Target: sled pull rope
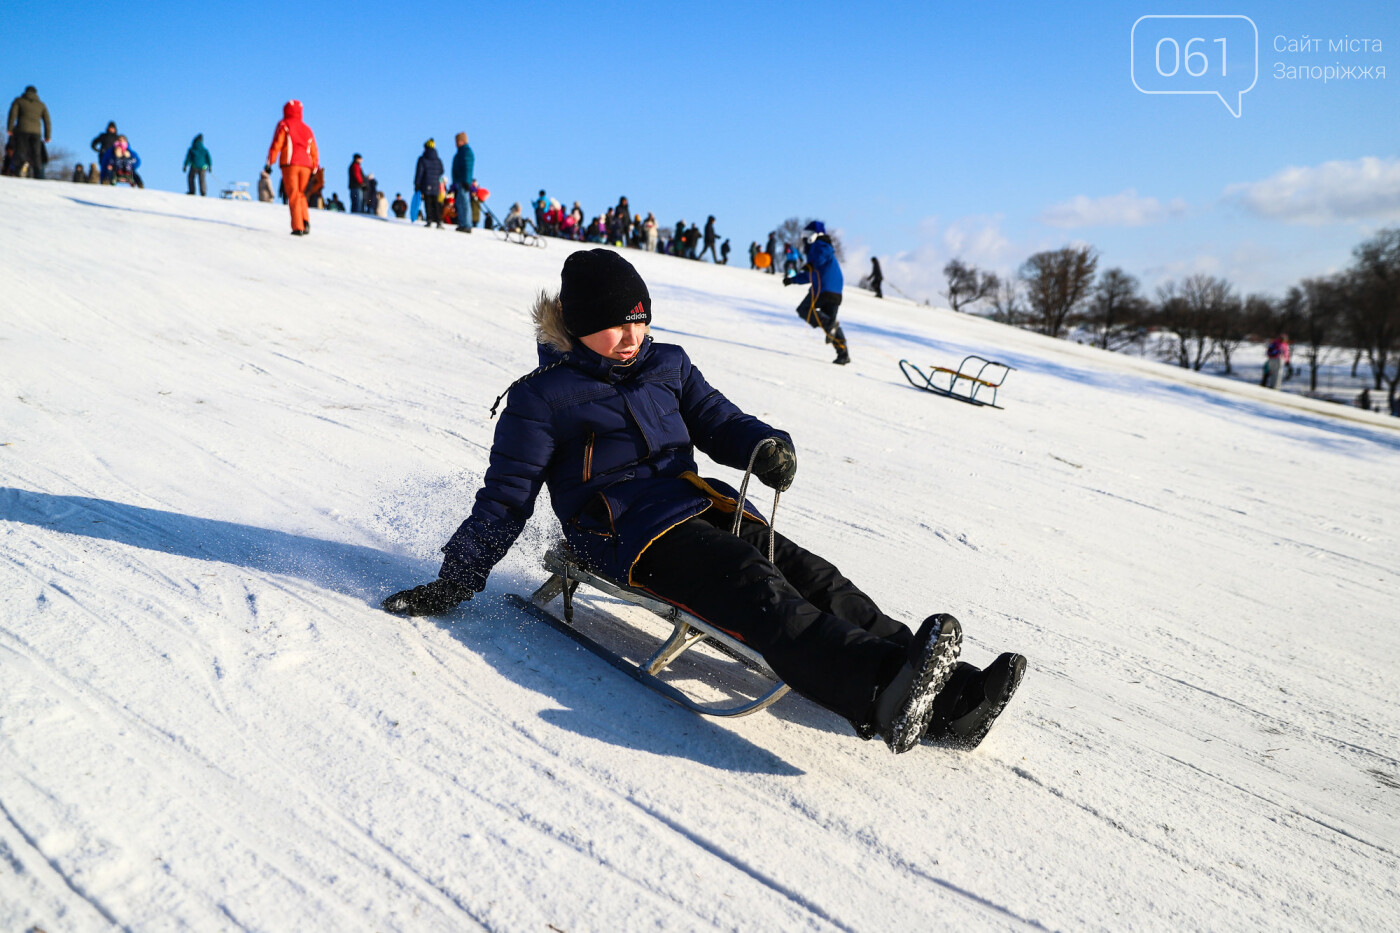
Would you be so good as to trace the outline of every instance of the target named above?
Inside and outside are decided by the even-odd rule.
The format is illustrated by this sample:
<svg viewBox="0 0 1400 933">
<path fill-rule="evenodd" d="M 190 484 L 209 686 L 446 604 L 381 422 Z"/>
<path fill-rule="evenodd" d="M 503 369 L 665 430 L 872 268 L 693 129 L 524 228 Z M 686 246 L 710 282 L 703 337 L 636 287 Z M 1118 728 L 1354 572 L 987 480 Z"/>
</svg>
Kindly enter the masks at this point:
<svg viewBox="0 0 1400 933">
<path fill-rule="evenodd" d="M 766 438 L 758 443 L 754 448 L 749 459 L 748 466 L 742 481 L 736 505 L 734 523 L 731 531 L 735 536 L 739 536 L 747 490 L 757 457 L 762 450 L 769 445 L 777 446 L 778 442 L 775 438 Z M 768 525 L 769 529 L 767 557 L 770 563 L 774 563 L 775 547 L 775 527 L 776 513 L 781 492 L 775 489 L 772 512 Z"/>
</svg>

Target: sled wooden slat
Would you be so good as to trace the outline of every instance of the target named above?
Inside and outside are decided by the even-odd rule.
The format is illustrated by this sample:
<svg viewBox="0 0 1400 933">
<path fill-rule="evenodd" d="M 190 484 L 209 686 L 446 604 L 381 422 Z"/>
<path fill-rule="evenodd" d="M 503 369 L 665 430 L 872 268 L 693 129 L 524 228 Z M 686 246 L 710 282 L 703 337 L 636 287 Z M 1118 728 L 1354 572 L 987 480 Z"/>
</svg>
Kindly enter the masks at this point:
<svg viewBox="0 0 1400 933">
<path fill-rule="evenodd" d="M 764 709 L 787 693 L 790 688 L 775 675 L 757 652 L 690 613 L 634 588 L 621 585 L 581 569 L 561 547 L 554 547 L 546 553 L 543 563 L 552 576 L 528 598 L 512 594 L 514 601 L 533 616 L 568 636 L 640 682 L 676 703 L 700 714 L 727 717 L 743 716 Z M 573 625 L 573 594 L 581 583 L 609 595 L 642 607 L 671 623 L 673 632 L 645 662 L 637 664 L 600 643 Z M 775 685 L 754 700 L 730 705 L 699 702 L 658 676 L 682 653 L 700 643 L 706 643 L 773 681 Z M 546 607 L 561 595 L 563 599 L 563 618 L 558 617 Z"/>
<path fill-rule="evenodd" d="M 1015 367 L 975 355 L 969 355 L 955 368 L 940 366 L 931 366 L 928 375 L 906 359 L 900 359 L 899 365 L 907 380 L 916 388 L 976 405 L 1002 409 L 997 403 L 997 392 L 1009 374 Z M 991 389 L 991 398 L 979 397 L 979 390 Z M 940 374 L 948 377 L 946 385 L 942 384 Z M 964 384 L 965 391 L 959 391 L 960 384 Z"/>
</svg>

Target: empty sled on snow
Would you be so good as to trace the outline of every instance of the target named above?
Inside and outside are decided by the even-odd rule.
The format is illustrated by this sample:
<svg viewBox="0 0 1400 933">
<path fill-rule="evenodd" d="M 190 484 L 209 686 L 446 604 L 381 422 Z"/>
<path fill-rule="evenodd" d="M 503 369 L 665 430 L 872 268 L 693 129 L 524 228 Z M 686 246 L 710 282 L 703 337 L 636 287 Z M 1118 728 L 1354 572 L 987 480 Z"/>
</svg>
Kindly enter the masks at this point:
<svg viewBox="0 0 1400 933">
<path fill-rule="evenodd" d="M 730 717 L 742 716 L 765 709 L 791 690 L 773 671 L 758 652 L 713 624 L 647 591 L 599 576 L 583 568 L 562 540 L 547 551 L 542 562 L 552 576 L 528 598 L 512 593 L 509 598 L 535 618 L 560 631 L 644 685 L 687 709 L 706 715 Z M 603 593 L 644 608 L 672 625 L 671 634 L 643 661 L 634 661 L 599 642 L 574 624 L 574 594 L 581 583 Z M 752 700 L 742 697 L 732 702 L 701 702 L 660 677 L 663 672 L 688 649 L 704 644 L 736 661 L 760 677 L 765 685 Z M 737 500 L 743 504 L 758 452 L 772 440 L 764 440 L 754 449 Z M 561 595 L 563 604 L 562 619 L 546 608 Z M 744 510 L 742 505 L 736 511 L 734 531 L 737 535 Z M 770 530 L 775 519 L 779 493 L 775 493 Z M 772 559 L 773 540 L 770 532 L 768 558 Z"/>
<path fill-rule="evenodd" d="M 900 369 L 911 384 L 920 389 L 980 406 L 986 406 L 1001 409 L 996 403 L 998 390 L 1014 367 L 975 355 L 969 355 L 955 368 L 932 366 L 928 375 L 904 358 L 899 361 Z M 986 390 L 990 390 L 991 398 L 979 397 L 979 392 L 985 397 Z M 961 383 L 965 391 L 958 391 Z"/>
<path fill-rule="evenodd" d="M 233 182 L 220 191 L 219 197 L 223 199 L 244 200 L 251 200 L 247 182 Z"/>
</svg>

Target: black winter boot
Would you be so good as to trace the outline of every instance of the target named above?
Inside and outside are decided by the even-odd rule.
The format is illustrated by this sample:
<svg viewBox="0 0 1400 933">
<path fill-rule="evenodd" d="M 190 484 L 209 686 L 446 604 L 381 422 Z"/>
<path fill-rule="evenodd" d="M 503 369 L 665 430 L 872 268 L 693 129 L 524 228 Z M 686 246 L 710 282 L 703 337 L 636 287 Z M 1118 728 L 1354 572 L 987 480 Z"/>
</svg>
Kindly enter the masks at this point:
<svg viewBox="0 0 1400 933">
<path fill-rule="evenodd" d="M 954 670 L 961 644 L 962 632 L 957 619 L 949 614 L 935 614 L 925 620 L 909 645 L 905 663 L 886 687 L 877 696 L 875 704 L 875 725 L 891 750 L 898 755 L 914 746 L 924 734 L 930 718 L 934 712 L 935 699 L 947 683 Z"/>
<path fill-rule="evenodd" d="M 960 663 L 950 677 L 944 692 L 937 697 L 924 736 L 925 740 L 957 748 L 972 749 L 979 745 L 1016 690 L 1026 670 L 1027 660 L 1019 654 L 1003 653 L 985 670 L 979 670 L 970 664 Z"/>
<path fill-rule="evenodd" d="M 844 365 L 850 363 L 850 358 L 848 352 L 848 345 L 845 339 L 843 331 L 839 325 L 834 330 L 829 333 L 830 341 L 836 348 L 837 355 L 833 362 L 838 365 Z"/>
</svg>

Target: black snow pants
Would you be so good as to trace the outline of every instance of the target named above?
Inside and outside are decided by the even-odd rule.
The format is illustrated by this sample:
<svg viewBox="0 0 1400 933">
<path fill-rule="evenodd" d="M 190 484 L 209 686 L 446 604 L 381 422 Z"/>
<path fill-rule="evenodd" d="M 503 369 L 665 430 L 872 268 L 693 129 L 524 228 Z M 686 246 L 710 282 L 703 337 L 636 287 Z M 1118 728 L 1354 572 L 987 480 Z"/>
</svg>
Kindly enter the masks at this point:
<svg viewBox="0 0 1400 933">
<path fill-rule="evenodd" d="M 795 691 L 860 726 L 873 721 L 874 698 L 903 665 L 912 633 L 905 625 L 889 617 L 830 562 L 777 534 L 773 564 L 766 557 L 768 530 L 764 523 L 745 517 L 739 538 L 732 535 L 732 516 L 713 507 L 666 532 L 646 549 L 632 572 L 634 582 L 729 633 L 759 652 L 777 675 Z"/>
<path fill-rule="evenodd" d="M 426 219 L 425 226 L 441 225 L 442 211 L 442 205 L 437 196 L 437 191 L 431 192 L 421 192 Z"/>
<path fill-rule="evenodd" d="M 17 167 L 29 163 L 29 177 L 37 179 L 44 179 L 44 153 L 41 133 L 14 132 L 13 136 L 15 144 L 15 163 Z"/>
<path fill-rule="evenodd" d="M 837 320 L 837 314 L 843 297 L 840 293 L 823 292 L 814 299 L 809 293 L 797 307 L 797 313 L 813 327 L 820 327 L 825 331 L 828 341 L 835 346 L 839 359 L 848 355 L 847 343 L 840 325 Z"/>
</svg>

